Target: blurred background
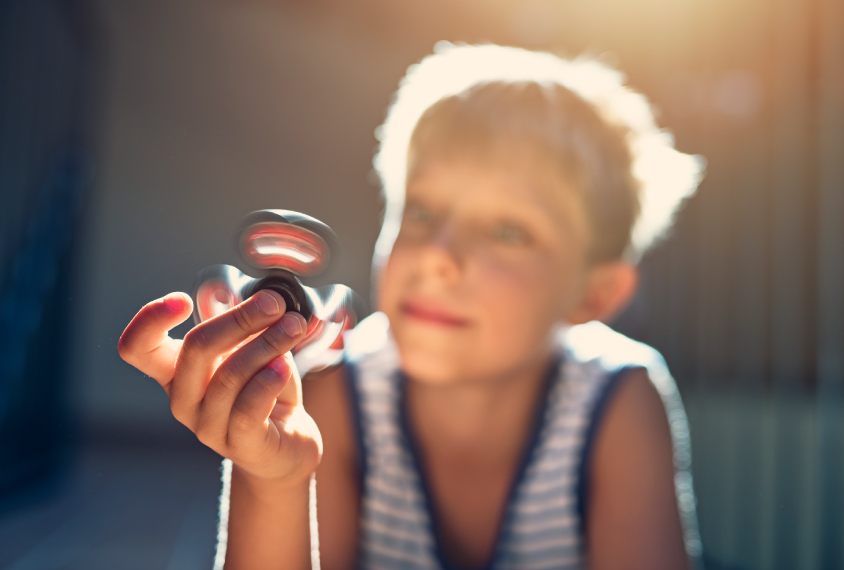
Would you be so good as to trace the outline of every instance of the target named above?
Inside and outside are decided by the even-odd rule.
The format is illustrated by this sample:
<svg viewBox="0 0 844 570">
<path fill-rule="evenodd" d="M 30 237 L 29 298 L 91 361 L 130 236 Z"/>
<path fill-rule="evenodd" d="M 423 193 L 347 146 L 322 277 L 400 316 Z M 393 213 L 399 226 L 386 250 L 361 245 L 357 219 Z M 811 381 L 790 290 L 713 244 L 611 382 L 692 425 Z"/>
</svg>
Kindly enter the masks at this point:
<svg viewBox="0 0 844 570">
<path fill-rule="evenodd" d="M 273 207 L 304 211 L 332 225 L 344 244 L 344 282 L 367 296 L 370 260 L 382 205 L 371 167 L 377 127 L 402 74 L 440 40 L 505 43 L 569 54 L 592 53 L 618 65 L 658 107 L 661 124 L 675 133 L 678 149 L 707 157 L 708 177 L 680 216 L 674 233 L 644 259 L 642 290 L 615 327 L 662 350 L 679 383 L 691 420 L 695 480 L 707 569 L 844 568 L 844 13 L 841 0 L 426 0 L 0 0 L 0 567 L 17 569 L 210 568 L 215 535 L 220 460 L 172 418 L 162 389 L 119 359 L 115 344 L 126 323 L 144 303 L 173 290 L 188 290 L 199 269 L 231 260 L 230 242 L 239 217 L 255 209 Z"/>
</svg>

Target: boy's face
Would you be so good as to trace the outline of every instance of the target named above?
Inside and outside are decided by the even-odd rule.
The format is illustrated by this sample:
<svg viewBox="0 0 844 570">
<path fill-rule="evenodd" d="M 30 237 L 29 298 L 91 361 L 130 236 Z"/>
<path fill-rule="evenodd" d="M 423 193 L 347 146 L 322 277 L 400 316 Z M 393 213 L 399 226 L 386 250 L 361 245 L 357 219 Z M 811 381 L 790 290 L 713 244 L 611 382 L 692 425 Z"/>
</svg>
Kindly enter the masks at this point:
<svg viewBox="0 0 844 570">
<path fill-rule="evenodd" d="M 501 156 L 495 158 L 428 158 L 416 164 L 407 182 L 405 214 L 390 256 L 381 273 L 378 291 L 378 307 L 387 315 L 400 352 L 404 371 L 418 381 L 445 383 L 500 378 L 524 371 L 548 356 L 556 323 L 564 321 L 582 299 L 587 275 L 588 226 L 580 200 L 559 175 L 527 154 L 521 157 Z"/>
</svg>

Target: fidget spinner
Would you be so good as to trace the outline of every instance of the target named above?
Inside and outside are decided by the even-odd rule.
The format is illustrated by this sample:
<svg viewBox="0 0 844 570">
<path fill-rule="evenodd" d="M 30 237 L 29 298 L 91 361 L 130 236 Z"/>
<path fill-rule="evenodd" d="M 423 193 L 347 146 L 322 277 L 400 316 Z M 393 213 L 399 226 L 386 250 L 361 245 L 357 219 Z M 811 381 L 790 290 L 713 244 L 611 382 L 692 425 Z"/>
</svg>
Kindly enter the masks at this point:
<svg viewBox="0 0 844 570">
<path fill-rule="evenodd" d="M 293 351 L 294 360 L 301 375 L 337 364 L 342 357 L 343 341 L 342 333 L 356 326 L 357 315 L 362 313 L 362 302 L 350 287 L 335 283 L 340 241 L 329 226 L 310 216 L 287 210 L 259 210 L 248 215 L 243 219 L 236 234 L 236 248 L 248 274 L 231 265 L 215 265 L 202 270 L 197 276 L 192 293 L 194 304 L 193 318 L 197 324 L 223 313 L 263 289 L 274 290 L 285 300 L 286 310 L 300 313 L 308 323 L 306 334 Z"/>
</svg>

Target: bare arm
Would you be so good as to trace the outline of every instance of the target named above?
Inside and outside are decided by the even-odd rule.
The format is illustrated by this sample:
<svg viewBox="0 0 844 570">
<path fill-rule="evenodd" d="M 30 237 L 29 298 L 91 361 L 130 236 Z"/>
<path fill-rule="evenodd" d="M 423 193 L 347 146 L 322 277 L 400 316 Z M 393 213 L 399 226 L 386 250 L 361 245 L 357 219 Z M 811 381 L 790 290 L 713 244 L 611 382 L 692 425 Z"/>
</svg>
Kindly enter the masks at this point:
<svg viewBox="0 0 844 570">
<path fill-rule="evenodd" d="M 282 487 L 272 482 L 257 480 L 234 464 L 232 473 L 228 535 L 225 570 L 262 569 L 311 569 L 308 500 L 309 499 L 308 480 L 294 486 Z"/>
<path fill-rule="evenodd" d="M 631 377 L 625 378 L 610 402 L 602 425 L 599 429 L 592 461 L 587 511 L 586 541 L 589 560 L 592 570 L 684 570 L 689 568 L 689 561 L 685 553 L 680 519 L 675 495 L 671 440 L 667 419 L 661 399 L 643 369 L 631 372 Z"/>
</svg>

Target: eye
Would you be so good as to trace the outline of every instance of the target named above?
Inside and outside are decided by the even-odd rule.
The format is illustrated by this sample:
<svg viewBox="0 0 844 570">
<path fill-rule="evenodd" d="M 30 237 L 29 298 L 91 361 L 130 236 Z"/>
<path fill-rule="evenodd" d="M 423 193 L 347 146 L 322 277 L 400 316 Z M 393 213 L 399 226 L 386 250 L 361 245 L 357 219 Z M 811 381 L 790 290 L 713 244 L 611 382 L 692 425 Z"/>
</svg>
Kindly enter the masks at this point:
<svg viewBox="0 0 844 570">
<path fill-rule="evenodd" d="M 497 242 L 502 244 L 515 246 L 528 244 L 530 240 L 526 231 L 521 227 L 514 223 L 497 223 L 492 230 L 492 238 Z"/>
<path fill-rule="evenodd" d="M 405 208 L 404 215 L 405 220 L 417 224 L 427 225 L 433 223 L 435 219 L 434 213 L 429 208 L 417 203 L 408 203 Z"/>
</svg>

